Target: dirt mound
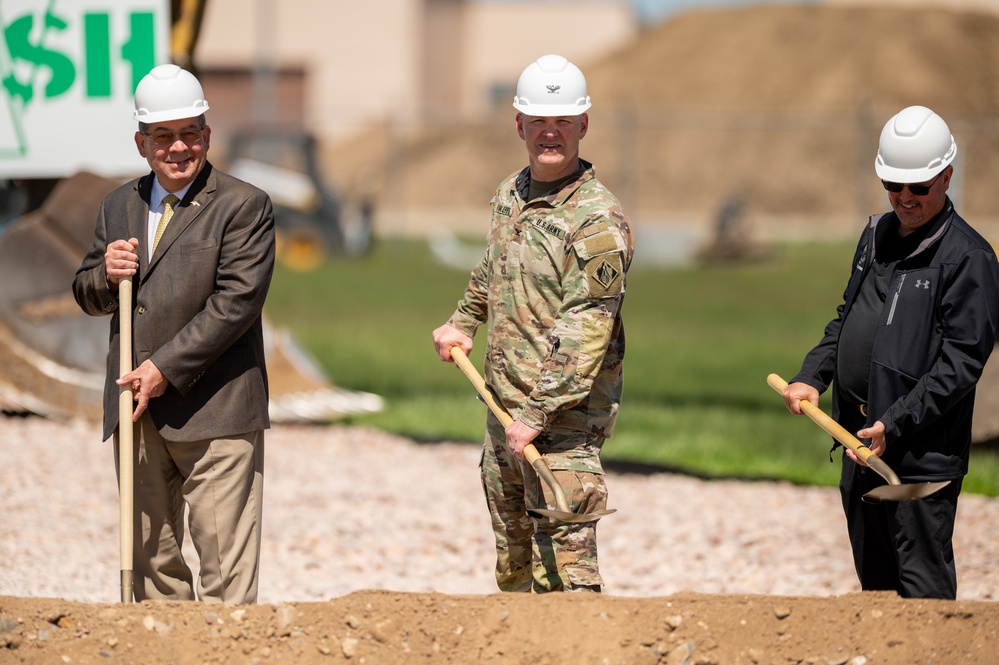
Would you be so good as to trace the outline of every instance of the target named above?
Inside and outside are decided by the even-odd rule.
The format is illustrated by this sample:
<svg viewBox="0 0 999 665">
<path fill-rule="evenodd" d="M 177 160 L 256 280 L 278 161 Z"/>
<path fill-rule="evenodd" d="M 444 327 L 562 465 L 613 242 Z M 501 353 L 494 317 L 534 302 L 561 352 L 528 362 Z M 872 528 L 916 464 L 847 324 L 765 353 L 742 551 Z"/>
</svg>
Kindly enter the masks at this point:
<svg viewBox="0 0 999 665">
<path fill-rule="evenodd" d="M 768 482 L 706 481 L 669 474 L 609 474 L 610 502 L 619 511 L 600 522 L 601 565 L 606 595 L 499 596 L 493 583 L 494 548 L 477 473 L 479 446 L 444 443 L 429 446 L 368 428 L 279 425 L 268 431 L 259 606 L 237 607 L 188 603 L 117 604 L 119 515 L 111 452 L 94 424 L 83 421 L 65 425 L 38 418 L 9 418 L 0 422 L 0 588 L 0 663 L 302 663 L 351 662 L 732 664 L 811 663 L 840 665 L 991 662 L 999 625 L 999 571 L 994 535 L 999 529 L 999 500 L 963 494 L 955 533 L 960 601 L 904 601 L 891 594 L 858 593 L 837 490 Z M 189 538 L 184 541 L 189 562 L 197 561 Z"/>
<path fill-rule="evenodd" d="M 942 113 L 997 113 L 999 104 L 999 16 L 980 12 L 921 7 L 797 5 L 758 6 L 739 9 L 690 11 L 650 29 L 638 42 L 588 69 L 588 81 L 604 105 L 697 110 L 733 109 L 745 112 L 770 109 L 834 110 L 851 111 L 868 101 L 879 107 L 893 108 L 912 103 L 914 97 Z"/>
<path fill-rule="evenodd" d="M 890 593 L 853 594 L 832 598 L 717 596 L 687 593 L 663 598 L 621 598 L 587 594 L 458 596 L 361 591 L 328 602 L 238 607 L 197 603 L 144 603 L 128 606 L 0 597 L 0 660 L 6 663 L 115 663 L 175 664 L 292 662 L 302 665 L 333 662 L 534 663 L 631 663 L 635 664 L 816 663 L 840 665 L 991 662 L 999 619 L 999 605 L 994 603 L 903 600 Z"/>
<path fill-rule="evenodd" d="M 907 105 L 922 104 L 937 110 L 947 120 L 958 142 L 960 180 L 952 189 L 968 219 L 996 217 L 999 191 L 990 185 L 999 175 L 999 136 L 994 118 L 999 111 L 999 16 L 979 12 L 915 7 L 776 5 L 740 9 L 691 11 L 646 31 L 632 45 L 600 62 L 583 63 L 593 101 L 590 130 L 582 145 L 583 156 L 596 164 L 598 173 L 637 221 L 668 219 L 689 221 L 710 218 L 733 196 L 743 199 L 754 216 L 812 218 L 798 230 L 815 234 L 833 232 L 814 218 L 835 219 L 841 235 L 852 235 L 861 218 L 887 205 L 872 168 L 880 129 L 890 116 Z M 524 150 L 514 131 L 512 108 L 505 104 L 491 116 L 463 126 L 444 118 L 440 127 L 409 137 L 387 126 L 331 151 L 331 164 L 340 181 L 373 193 L 381 210 L 405 210 L 405 223 L 396 216 L 381 220 L 382 226 L 410 230 L 421 221 L 480 229 L 486 220 L 484 208 L 501 177 L 525 164 Z M 461 211 L 453 221 L 440 209 Z"/>
</svg>

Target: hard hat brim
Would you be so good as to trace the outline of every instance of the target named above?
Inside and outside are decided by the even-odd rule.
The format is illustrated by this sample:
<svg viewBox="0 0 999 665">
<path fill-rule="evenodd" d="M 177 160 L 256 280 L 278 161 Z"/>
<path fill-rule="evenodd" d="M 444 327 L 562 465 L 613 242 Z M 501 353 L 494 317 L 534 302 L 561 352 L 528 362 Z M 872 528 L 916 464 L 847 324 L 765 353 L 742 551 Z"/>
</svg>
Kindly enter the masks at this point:
<svg viewBox="0 0 999 665">
<path fill-rule="evenodd" d="M 578 106 L 558 105 L 530 105 L 514 102 L 513 107 L 523 114 L 538 117 L 551 117 L 576 116 L 581 115 L 587 111 L 591 106 L 590 101 Z"/>
<path fill-rule="evenodd" d="M 953 161 L 953 156 L 952 158 L 931 166 L 915 169 L 905 169 L 895 168 L 884 164 L 879 155 L 875 162 L 875 170 L 877 175 L 881 180 L 906 184 L 927 182 L 935 177 L 949 166 Z"/>
<path fill-rule="evenodd" d="M 187 107 L 180 109 L 174 109 L 156 112 L 144 112 L 140 109 L 133 112 L 133 119 L 148 124 L 191 118 L 198 118 L 211 108 L 206 102 L 204 105 L 199 105 L 195 107 Z"/>
</svg>

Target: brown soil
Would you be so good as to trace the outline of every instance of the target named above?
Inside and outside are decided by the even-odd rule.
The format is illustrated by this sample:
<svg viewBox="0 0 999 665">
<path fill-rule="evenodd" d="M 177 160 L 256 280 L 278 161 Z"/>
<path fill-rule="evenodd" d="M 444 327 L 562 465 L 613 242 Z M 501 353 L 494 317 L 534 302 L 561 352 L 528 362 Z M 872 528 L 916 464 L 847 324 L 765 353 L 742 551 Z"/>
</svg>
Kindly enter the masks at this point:
<svg viewBox="0 0 999 665">
<path fill-rule="evenodd" d="M 446 444 L 427 446 L 366 428 L 278 426 L 268 432 L 260 605 L 236 607 L 198 602 L 118 604 L 117 498 L 110 455 L 96 425 L 82 421 L 62 425 L 49 420 L 16 418 L 0 420 L 0 503 L 5 509 L 0 525 L 0 663 L 141 663 L 145 664 L 391 662 L 464 663 L 625 663 L 675 665 L 803 663 L 842 665 L 993 662 L 999 622 L 994 535 L 999 524 L 999 500 L 963 495 L 955 540 L 960 581 L 958 602 L 905 600 L 889 593 L 857 593 L 835 489 L 763 482 L 703 481 L 664 474 L 637 476 L 612 472 L 607 479 L 616 513 L 600 522 L 605 594 L 501 595 L 492 586 L 492 544 L 476 472 L 477 446 Z"/>
<path fill-rule="evenodd" d="M 197 603 L 85 604 L 62 601 L 0 597 L 0 661 L 14 663 L 115 663 L 175 664 L 292 662 L 302 664 L 350 661 L 361 663 L 418 662 L 447 663 L 624 663 L 647 664 L 806 663 L 843 665 L 990 662 L 995 656 L 999 611 L 997 603 L 903 600 L 891 593 L 863 593 L 830 598 L 723 596 L 685 593 L 663 598 L 622 598 L 586 594 L 454 596 L 431 593 L 404 594 L 380 591 L 359 591 L 327 602 L 237 607 Z"/>
</svg>

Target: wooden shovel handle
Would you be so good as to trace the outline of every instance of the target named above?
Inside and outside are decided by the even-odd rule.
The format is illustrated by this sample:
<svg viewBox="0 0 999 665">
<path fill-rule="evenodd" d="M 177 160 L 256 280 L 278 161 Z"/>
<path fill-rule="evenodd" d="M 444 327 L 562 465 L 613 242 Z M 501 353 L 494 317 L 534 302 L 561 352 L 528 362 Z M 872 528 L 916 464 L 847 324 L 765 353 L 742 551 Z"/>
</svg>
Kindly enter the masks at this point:
<svg viewBox="0 0 999 665">
<path fill-rule="evenodd" d="M 122 603 L 131 603 L 133 599 L 133 516 L 134 512 L 133 503 L 134 482 L 133 469 L 133 398 L 130 385 L 119 386 L 119 421 L 118 425 L 120 513 L 119 517 L 121 592 Z M 127 277 L 120 280 L 118 293 L 119 305 L 119 377 L 132 371 L 132 279 Z"/>
<path fill-rule="evenodd" d="M 492 392 L 487 387 L 484 380 L 475 368 L 463 350 L 457 346 L 453 346 L 450 350 L 451 357 L 459 368 L 465 374 L 488 407 L 506 429 L 514 420 L 503 406 L 499 404 Z M 533 443 L 528 443 L 523 450 L 524 456 L 550 488 L 554 496 L 556 505 L 560 511 L 570 513 L 564 491 L 555 479 L 553 474 Z"/>
<path fill-rule="evenodd" d="M 492 392 L 488 389 L 483 378 L 478 372 L 462 349 L 455 345 L 450 351 L 452 359 L 471 382 L 488 407 L 505 428 L 515 421 L 501 404 L 499 404 Z M 533 464 L 540 455 L 533 444 L 528 444 L 524 451 L 526 459 Z"/>
<path fill-rule="evenodd" d="M 801 400 L 799 404 L 801 409 L 804 413 L 837 441 L 854 452 L 861 461 L 868 465 L 892 485 L 899 485 L 900 481 L 895 473 L 877 456 L 865 445 L 817 406 L 806 400 Z M 776 374 L 771 373 L 767 378 L 768 383 L 777 393 L 782 393 L 788 384 L 785 380 Z"/>
</svg>

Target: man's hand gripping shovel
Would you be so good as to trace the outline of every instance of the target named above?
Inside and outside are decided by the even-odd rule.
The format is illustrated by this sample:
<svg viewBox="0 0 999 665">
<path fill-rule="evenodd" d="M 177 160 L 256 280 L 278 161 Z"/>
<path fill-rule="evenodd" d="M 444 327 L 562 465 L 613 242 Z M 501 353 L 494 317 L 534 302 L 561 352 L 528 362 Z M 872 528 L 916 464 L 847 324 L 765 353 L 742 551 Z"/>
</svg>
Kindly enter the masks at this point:
<svg viewBox="0 0 999 665">
<path fill-rule="evenodd" d="M 530 462 L 540 478 L 545 482 L 554 495 L 557 510 L 545 509 L 532 509 L 527 511 L 536 517 L 546 517 L 566 523 L 582 523 L 593 522 L 606 515 L 613 513 L 616 509 L 601 510 L 590 513 L 575 513 L 570 510 L 563 489 L 558 483 L 549 467 L 533 444 L 528 444 L 524 449 L 524 456 Z M 471 382 L 482 399 L 504 427 L 509 426 L 514 420 L 488 389 L 484 381 L 461 348 L 454 345 L 450 350 L 452 359 Z"/>
<path fill-rule="evenodd" d="M 875 488 L 862 497 L 865 502 L 876 503 L 883 501 L 900 501 L 925 498 L 949 484 L 949 481 L 902 484 L 897 476 L 880 457 L 873 454 L 871 450 L 824 412 L 817 406 L 803 399 L 800 404 L 802 411 L 840 443 L 854 452 L 856 456 L 887 481 L 888 485 Z M 767 379 L 768 385 L 781 394 L 787 385 L 786 381 L 776 374 L 770 374 Z"/>
</svg>

